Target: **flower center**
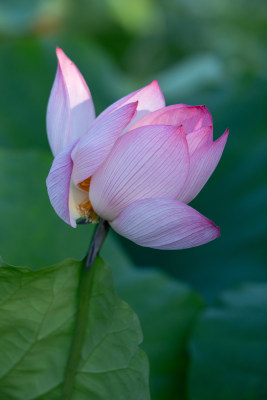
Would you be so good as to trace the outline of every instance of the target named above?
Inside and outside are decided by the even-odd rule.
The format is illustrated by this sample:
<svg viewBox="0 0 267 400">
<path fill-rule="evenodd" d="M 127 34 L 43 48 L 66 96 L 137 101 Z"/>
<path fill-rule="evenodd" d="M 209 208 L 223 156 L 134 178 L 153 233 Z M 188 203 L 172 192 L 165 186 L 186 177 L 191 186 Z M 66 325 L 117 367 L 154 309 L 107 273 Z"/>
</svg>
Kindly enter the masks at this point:
<svg viewBox="0 0 267 400">
<path fill-rule="evenodd" d="M 86 219 L 86 223 L 98 223 L 99 221 L 99 217 L 94 210 L 90 201 L 89 198 L 88 198 L 77 205 L 78 210 L 82 218 Z M 89 193 L 90 184 L 91 180 L 91 176 L 77 185 L 79 188 L 88 193 Z"/>
<path fill-rule="evenodd" d="M 79 183 L 78 184 L 77 186 L 81 189 L 87 192 L 89 192 L 90 185 L 91 179 L 91 177 L 88 178 L 83 181 Z"/>
</svg>

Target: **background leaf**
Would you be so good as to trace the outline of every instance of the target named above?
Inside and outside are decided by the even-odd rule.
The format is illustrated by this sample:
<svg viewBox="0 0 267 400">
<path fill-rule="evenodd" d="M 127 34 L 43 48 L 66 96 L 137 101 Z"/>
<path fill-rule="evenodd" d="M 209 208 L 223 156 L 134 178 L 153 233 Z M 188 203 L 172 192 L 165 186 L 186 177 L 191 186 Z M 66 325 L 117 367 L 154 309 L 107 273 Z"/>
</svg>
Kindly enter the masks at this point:
<svg viewBox="0 0 267 400">
<path fill-rule="evenodd" d="M 37 272 L 24 268 L 16 268 L 3 264 L 0 269 L 0 318 L 1 322 L 0 349 L 0 397 L 19 400 L 42 399 L 60 399 L 66 364 L 75 327 L 77 308 L 77 290 L 80 276 L 84 263 L 67 260 L 59 264 L 45 268 Z M 90 274 L 90 293 L 88 301 L 88 313 L 82 317 L 86 318 L 85 331 L 85 340 L 82 346 L 81 357 L 75 376 L 74 400 L 78 400 L 91 398 L 98 399 L 112 398 L 117 399 L 149 399 L 148 378 L 148 363 L 145 355 L 138 347 L 142 339 L 138 318 L 125 302 L 120 300 L 115 293 L 110 269 L 101 259 L 97 259 L 90 271 L 81 275 L 84 280 L 86 274 Z"/>
<path fill-rule="evenodd" d="M 159 271 L 145 268 L 141 270 L 136 268 L 120 267 L 114 261 L 112 269 L 114 273 L 115 284 L 119 295 L 129 303 L 139 316 L 144 335 L 144 341 L 142 345 L 150 360 L 151 378 L 151 393 L 152 399 L 159 400 L 172 399 L 187 400 L 187 368 L 189 361 L 187 344 L 196 319 L 205 304 L 200 296 L 187 285 L 179 282 L 174 281 Z"/>
<path fill-rule="evenodd" d="M 190 388 L 190 399 L 195 400 L 237 400 L 262 400 L 267 398 L 267 384 L 266 380 L 267 370 L 267 284 L 247 284 L 234 291 L 223 293 L 217 305 L 204 312 L 199 319 L 191 341 L 190 349 L 191 361 L 189 386 Z"/>
</svg>

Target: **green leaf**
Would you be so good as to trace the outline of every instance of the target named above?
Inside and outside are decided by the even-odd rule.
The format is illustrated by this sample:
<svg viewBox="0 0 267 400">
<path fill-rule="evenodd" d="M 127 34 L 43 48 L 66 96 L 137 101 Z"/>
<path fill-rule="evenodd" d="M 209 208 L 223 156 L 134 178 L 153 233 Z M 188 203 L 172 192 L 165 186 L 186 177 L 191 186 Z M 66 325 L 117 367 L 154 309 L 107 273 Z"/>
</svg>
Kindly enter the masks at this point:
<svg viewBox="0 0 267 400">
<path fill-rule="evenodd" d="M 190 399 L 195 400 L 262 400 L 267 398 L 267 362 L 267 283 L 262 284 L 248 284 L 235 291 L 230 291 L 223 294 L 217 306 L 204 312 L 198 322 L 190 346 L 192 363 L 189 382 L 191 395 Z"/>
<path fill-rule="evenodd" d="M 142 347 L 148 355 L 150 362 L 151 376 L 150 380 L 151 386 L 151 395 L 153 400 L 177 399 L 182 400 L 187 399 L 187 368 L 189 360 L 187 348 L 188 339 L 196 319 L 203 306 L 203 302 L 199 295 L 186 285 L 173 280 L 156 270 L 152 269 L 138 269 L 127 266 L 119 266 L 114 261 L 113 266 L 115 284 L 119 295 L 130 304 L 139 316 L 144 335 L 144 341 Z"/>
<path fill-rule="evenodd" d="M 1 322 L 0 349 L 0 399 L 28 400 L 41 399 L 58 400 L 63 389 L 65 399 L 81 400 L 86 399 L 149 399 L 148 380 L 148 364 L 146 356 L 138 346 L 143 338 L 138 319 L 129 306 L 118 298 L 115 292 L 110 268 L 98 257 L 89 272 L 85 271 L 83 262 L 68 260 L 37 272 L 24 268 L 16 268 L 3 264 L 0 270 L 0 318 Z M 71 350 L 76 346 L 75 353 Z"/>
</svg>

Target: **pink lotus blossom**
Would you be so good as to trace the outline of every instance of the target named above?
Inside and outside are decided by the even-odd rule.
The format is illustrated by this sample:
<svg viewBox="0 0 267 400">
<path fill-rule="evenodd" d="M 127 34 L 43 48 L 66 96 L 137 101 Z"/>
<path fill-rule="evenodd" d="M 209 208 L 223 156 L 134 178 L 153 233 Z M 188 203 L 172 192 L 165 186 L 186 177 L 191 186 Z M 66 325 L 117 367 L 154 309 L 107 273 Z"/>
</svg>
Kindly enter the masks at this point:
<svg viewBox="0 0 267 400">
<path fill-rule="evenodd" d="M 47 129 L 49 142 L 55 158 L 47 179 L 47 186 L 50 200 L 57 214 L 67 223 L 74 227 L 81 218 L 87 222 L 97 222 L 99 217 L 108 221 L 115 231 L 140 245 L 160 249 L 179 249 L 197 246 L 213 240 L 220 235 L 219 228 L 212 222 L 187 204 L 198 194 L 209 178 L 218 164 L 228 137 L 228 130 L 217 140 L 213 142 L 213 125 L 211 115 L 205 106 L 191 106 L 180 104 L 165 107 L 164 97 L 156 81 L 114 103 L 96 118 L 90 91 L 77 67 L 71 62 L 61 49 L 57 49 L 58 66 L 47 109 Z"/>
</svg>

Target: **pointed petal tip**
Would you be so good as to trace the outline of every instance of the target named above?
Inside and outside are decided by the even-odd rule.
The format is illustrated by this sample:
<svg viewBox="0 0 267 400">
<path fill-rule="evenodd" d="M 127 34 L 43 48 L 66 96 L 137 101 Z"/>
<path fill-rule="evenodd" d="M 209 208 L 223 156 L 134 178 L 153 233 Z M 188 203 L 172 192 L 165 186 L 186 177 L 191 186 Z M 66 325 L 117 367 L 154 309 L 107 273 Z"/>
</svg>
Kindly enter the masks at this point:
<svg viewBox="0 0 267 400">
<path fill-rule="evenodd" d="M 203 104 L 199 106 L 202 110 L 207 112 L 210 113 L 210 111 L 206 104 Z"/>
<path fill-rule="evenodd" d="M 202 126 L 212 125 L 213 123 L 212 116 L 210 111 L 204 103 L 203 105 L 200 105 L 196 107 L 200 110 L 201 110 L 202 114 L 201 123 Z"/>
<path fill-rule="evenodd" d="M 66 66 L 74 64 L 72 61 L 65 53 L 61 48 L 57 47 L 56 48 L 56 54 L 59 66 L 64 69 L 64 67 L 68 67 Z M 75 68 L 77 68 L 76 65 Z"/>
<path fill-rule="evenodd" d="M 206 243 L 213 241 L 221 236 L 220 229 L 220 227 L 216 225 L 213 221 L 203 216 L 203 229 L 205 225 L 206 227 L 203 231 L 203 237 L 207 236 L 206 237 L 206 239 L 203 244 Z"/>
<path fill-rule="evenodd" d="M 205 146 L 201 147 L 191 155 L 190 160 L 191 169 L 186 182 L 180 193 L 178 194 L 177 199 L 185 203 L 190 203 L 197 195 L 206 183 L 214 171 L 218 164 L 224 150 L 227 140 L 229 132 L 228 128 L 216 141 L 209 143 Z"/>
<path fill-rule="evenodd" d="M 206 105 L 204 104 L 202 105 L 199 106 L 199 107 L 204 113 L 209 114 L 210 114 L 210 112 Z"/>
<path fill-rule="evenodd" d="M 186 132 L 183 126 L 183 124 L 179 125 L 175 125 L 173 126 L 174 130 L 174 134 L 176 134 L 177 136 L 177 134 L 182 136 L 183 137 L 186 144 L 187 151 L 188 153 L 188 157 L 189 155 L 189 151 L 187 142 L 186 137 Z M 168 125 L 166 126 L 170 126 L 172 125 Z"/>
<path fill-rule="evenodd" d="M 86 133 L 95 118 L 95 112 L 92 97 L 89 89 L 81 73 L 75 64 L 67 56 L 60 47 L 56 47 L 56 52 L 58 64 L 55 78 L 50 95 L 47 110 L 47 132 L 50 146 L 54 155 L 58 154 L 69 144 Z"/>
<path fill-rule="evenodd" d="M 210 221 L 207 217 L 207 223 L 208 221 L 210 225 L 210 229 L 212 233 L 212 239 L 210 240 L 215 240 L 217 238 L 221 236 L 220 229 L 220 227 L 215 224 L 211 219 Z"/>
<path fill-rule="evenodd" d="M 222 137 L 225 141 L 225 145 L 227 141 L 229 136 L 229 129 L 228 127 L 224 133 L 223 133 Z"/>
<path fill-rule="evenodd" d="M 155 89 L 155 95 L 159 96 L 162 102 L 162 106 L 161 108 L 165 106 L 166 102 L 165 103 L 165 99 L 159 84 L 157 80 L 154 80 L 147 86 L 153 88 L 154 91 Z"/>
<path fill-rule="evenodd" d="M 64 52 L 61 48 L 57 47 L 56 48 L 56 55 L 58 59 L 59 62 L 63 57 L 67 58 L 66 54 Z"/>
<path fill-rule="evenodd" d="M 133 120 L 133 119 L 136 115 L 137 114 L 137 110 L 139 102 L 140 101 L 135 101 L 131 103 L 128 104 L 132 106 L 132 115 L 131 120 Z"/>
<path fill-rule="evenodd" d="M 216 143 L 216 142 L 221 144 L 223 147 L 224 148 L 228 139 L 229 133 L 229 129 L 228 127 L 225 131 L 214 143 Z"/>
<path fill-rule="evenodd" d="M 154 86 L 159 88 L 160 87 L 158 81 L 156 80 L 154 80 L 148 85 L 151 86 L 149 85 Z"/>
<path fill-rule="evenodd" d="M 181 125 L 175 125 L 173 126 L 177 129 L 176 130 L 182 133 L 186 134 L 184 129 L 183 124 L 179 124 Z"/>
<path fill-rule="evenodd" d="M 136 101 L 135 101 L 131 103 L 129 103 L 130 106 L 131 104 L 134 109 L 135 107 L 135 112 L 138 106 L 139 102 L 137 99 Z"/>
<path fill-rule="evenodd" d="M 228 139 L 229 133 L 229 128 L 227 128 L 223 135 L 227 136 Z"/>
</svg>

